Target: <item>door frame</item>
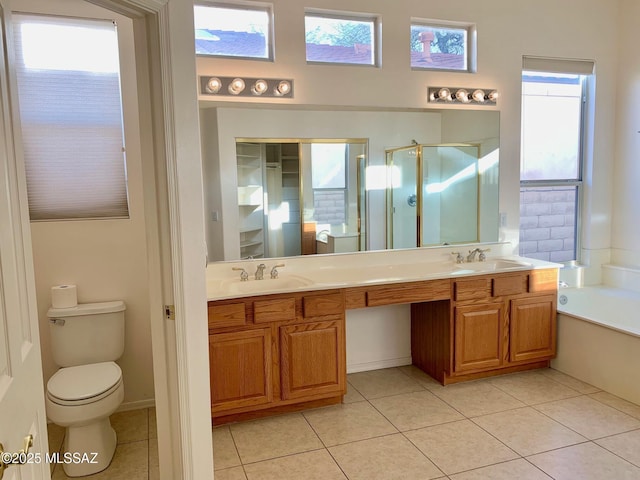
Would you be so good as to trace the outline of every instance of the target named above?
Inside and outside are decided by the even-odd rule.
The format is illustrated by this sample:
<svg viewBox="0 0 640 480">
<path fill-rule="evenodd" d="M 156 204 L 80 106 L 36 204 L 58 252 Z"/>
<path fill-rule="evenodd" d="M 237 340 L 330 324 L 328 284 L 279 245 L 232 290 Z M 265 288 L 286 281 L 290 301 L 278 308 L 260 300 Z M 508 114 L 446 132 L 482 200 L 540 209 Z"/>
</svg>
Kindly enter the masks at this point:
<svg viewBox="0 0 640 480">
<path fill-rule="evenodd" d="M 193 2 L 181 0 L 86 0 L 132 18 L 134 26 L 141 125 L 151 134 L 142 138 L 143 152 L 145 211 L 156 213 L 147 217 L 147 241 L 149 265 L 151 331 L 158 430 L 158 444 L 161 479 L 192 479 L 213 478 L 208 352 L 208 335 L 206 317 L 206 252 L 204 222 L 204 207 L 195 60 L 192 35 L 183 33 L 193 31 Z M 168 304 L 174 304 L 175 320 L 166 318 L 164 307 Z"/>
</svg>

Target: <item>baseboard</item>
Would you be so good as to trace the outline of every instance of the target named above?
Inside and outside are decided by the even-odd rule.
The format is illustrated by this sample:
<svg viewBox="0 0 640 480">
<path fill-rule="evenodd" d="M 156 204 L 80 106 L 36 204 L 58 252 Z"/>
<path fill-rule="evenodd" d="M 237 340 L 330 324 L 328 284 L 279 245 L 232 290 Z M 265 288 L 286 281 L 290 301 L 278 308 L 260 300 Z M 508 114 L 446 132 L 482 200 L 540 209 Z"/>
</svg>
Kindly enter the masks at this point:
<svg viewBox="0 0 640 480">
<path fill-rule="evenodd" d="M 371 362 L 352 364 L 347 365 L 347 374 L 381 369 L 388 368 L 410 365 L 412 364 L 412 359 L 409 355 L 409 357 L 396 358 L 392 359 L 382 360 Z"/>
<path fill-rule="evenodd" d="M 135 410 L 148 408 L 155 407 L 155 399 L 150 399 L 146 400 L 142 400 L 122 403 L 116 412 L 121 412 Z"/>
</svg>

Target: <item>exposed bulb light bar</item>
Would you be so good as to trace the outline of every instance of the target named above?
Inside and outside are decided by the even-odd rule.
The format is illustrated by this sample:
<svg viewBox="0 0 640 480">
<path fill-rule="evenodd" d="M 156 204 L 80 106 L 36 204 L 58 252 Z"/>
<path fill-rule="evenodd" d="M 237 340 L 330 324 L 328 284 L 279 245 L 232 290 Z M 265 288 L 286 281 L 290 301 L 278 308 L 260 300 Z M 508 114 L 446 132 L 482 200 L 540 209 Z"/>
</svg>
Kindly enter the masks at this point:
<svg viewBox="0 0 640 480">
<path fill-rule="evenodd" d="M 208 76 L 200 76 L 200 91 L 202 95 L 213 96 L 259 97 L 266 98 L 264 97 L 293 98 L 293 79 L 277 79 L 234 77 Z"/>
<path fill-rule="evenodd" d="M 429 103 L 442 103 L 488 105 L 495 105 L 499 96 L 497 90 L 488 90 L 478 89 L 468 90 L 464 88 L 436 87 L 428 87 L 428 99 Z"/>
</svg>

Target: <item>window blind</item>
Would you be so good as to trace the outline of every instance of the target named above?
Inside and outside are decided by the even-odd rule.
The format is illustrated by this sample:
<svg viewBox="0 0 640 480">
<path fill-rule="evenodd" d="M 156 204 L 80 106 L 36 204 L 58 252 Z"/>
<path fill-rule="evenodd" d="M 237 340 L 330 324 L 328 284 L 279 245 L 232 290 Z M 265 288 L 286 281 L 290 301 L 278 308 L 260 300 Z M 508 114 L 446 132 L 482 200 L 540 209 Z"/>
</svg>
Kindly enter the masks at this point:
<svg viewBox="0 0 640 480">
<path fill-rule="evenodd" d="M 55 220 L 112 217 L 128 217 L 128 203 L 116 26 L 111 21 L 18 14 L 13 14 L 16 51 L 16 68 L 29 206 L 31 220 Z"/>
<path fill-rule="evenodd" d="M 531 71 L 583 75 L 589 75 L 593 74 L 595 65 L 593 61 L 587 60 L 561 59 L 555 58 L 537 57 L 525 56 L 523 59 L 523 71 Z"/>
</svg>

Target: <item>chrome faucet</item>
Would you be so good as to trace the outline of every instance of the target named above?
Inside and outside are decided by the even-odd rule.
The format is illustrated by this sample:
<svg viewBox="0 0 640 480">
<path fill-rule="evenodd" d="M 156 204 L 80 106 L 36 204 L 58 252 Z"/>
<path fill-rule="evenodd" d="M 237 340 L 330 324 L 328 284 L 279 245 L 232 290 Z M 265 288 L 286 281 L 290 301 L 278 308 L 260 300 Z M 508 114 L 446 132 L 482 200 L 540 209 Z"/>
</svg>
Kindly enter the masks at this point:
<svg viewBox="0 0 640 480">
<path fill-rule="evenodd" d="M 471 262 L 475 261 L 475 258 L 476 254 L 481 252 L 482 251 L 478 248 L 476 248 L 472 250 L 469 250 L 469 254 L 466 258 L 466 262 L 470 263 Z"/>
<path fill-rule="evenodd" d="M 285 266 L 285 264 L 277 264 L 271 269 L 270 276 L 271 279 L 277 279 L 279 273 L 277 269 Z"/>
<path fill-rule="evenodd" d="M 451 252 L 452 255 L 456 255 L 456 259 L 455 260 L 457 264 L 461 264 L 464 262 L 464 258 L 460 252 Z"/>
<path fill-rule="evenodd" d="M 244 281 L 248 281 L 248 274 L 244 268 L 236 267 L 232 267 L 232 270 L 236 271 L 240 271 L 240 280 L 244 282 Z"/>
<path fill-rule="evenodd" d="M 263 280 L 264 278 L 264 271 L 266 267 L 266 265 L 262 263 L 257 266 L 257 269 L 255 273 L 255 279 L 258 280 Z"/>
</svg>

